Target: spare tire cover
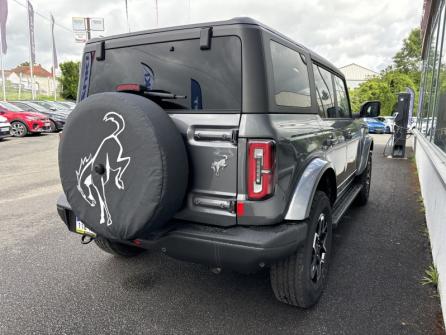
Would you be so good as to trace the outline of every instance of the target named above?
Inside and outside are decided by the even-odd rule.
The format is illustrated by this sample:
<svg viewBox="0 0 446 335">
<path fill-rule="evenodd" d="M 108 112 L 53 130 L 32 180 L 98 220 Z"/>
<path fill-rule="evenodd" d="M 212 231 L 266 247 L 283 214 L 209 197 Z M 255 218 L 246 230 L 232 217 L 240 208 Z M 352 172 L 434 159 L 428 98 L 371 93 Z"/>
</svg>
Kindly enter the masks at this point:
<svg viewBox="0 0 446 335">
<path fill-rule="evenodd" d="M 74 213 L 85 225 L 99 235 L 110 239 L 127 240 L 146 237 L 149 233 L 160 228 L 179 210 L 182 205 L 187 185 L 188 175 L 187 155 L 182 136 L 166 112 L 159 106 L 147 98 L 127 93 L 99 93 L 91 96 L 79 103 L 70 115 L 65 125 L 59 148 L 59 167 L 62 186 Z"/>
</svg>

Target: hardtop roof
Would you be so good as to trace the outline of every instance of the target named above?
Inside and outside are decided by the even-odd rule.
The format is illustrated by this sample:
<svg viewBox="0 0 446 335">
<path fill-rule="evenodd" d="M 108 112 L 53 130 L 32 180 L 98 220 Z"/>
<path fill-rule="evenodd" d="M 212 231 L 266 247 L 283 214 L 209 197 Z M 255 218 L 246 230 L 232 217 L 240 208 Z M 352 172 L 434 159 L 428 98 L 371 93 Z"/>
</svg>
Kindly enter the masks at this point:
<svg viewBox="0 0 446 335">
<path fill-rule="evenodd" d="M 257 26 L 268 31 L 273 34 L 295 45 L 309 53 L 312 59 L 335 72 L 343 78 L 345 78 L 344 74 L 334 65 L 326 59 L 318 54 L 299 43 L 298 43 L 285 35 L 256 20 L 249 17 L 237 17 L 229 20 L 216 21 L 176 26 L 167 27 L 120 34 L 105 37 L 93 38 L 88 40 L 86 44 L 92 44 L 97 42 L 136 36 L 150 34 L 173 31 L 177 30 L 192 29 L 207 27 L 238 25 L 246 25 Z"/>
</svg>

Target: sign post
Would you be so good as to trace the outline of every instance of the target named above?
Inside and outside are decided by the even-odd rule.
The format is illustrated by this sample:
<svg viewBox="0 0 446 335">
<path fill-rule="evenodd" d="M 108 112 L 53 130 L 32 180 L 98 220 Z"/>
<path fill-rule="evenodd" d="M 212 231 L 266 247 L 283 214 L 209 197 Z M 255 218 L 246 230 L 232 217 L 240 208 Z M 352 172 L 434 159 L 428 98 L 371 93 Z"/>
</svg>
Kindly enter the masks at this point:
<svg viewBox="0 0 446 335">
<path fill-rule="evenodd" d="M 104 31 L 104 18 L 76 17 L 72 17 L 72 23 L 75 41 L 79 43 L 84 43 L 91 38 L 91 31 Z"/>
</svg>

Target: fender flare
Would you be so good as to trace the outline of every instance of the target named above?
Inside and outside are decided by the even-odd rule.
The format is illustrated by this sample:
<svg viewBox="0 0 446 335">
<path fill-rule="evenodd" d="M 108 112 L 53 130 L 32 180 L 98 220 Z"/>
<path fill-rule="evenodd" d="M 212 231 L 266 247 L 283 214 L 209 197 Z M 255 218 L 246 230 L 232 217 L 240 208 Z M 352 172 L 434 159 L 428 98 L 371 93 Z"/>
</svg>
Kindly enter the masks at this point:
<svg viewBox="0 0 446 335">
<path fill-rule="evenodd" d="M 307 165 L 298 182 L 294 190 L 291 201 L 285 216 L 285 220 L 297 221 L 305 219 L 309 217 L 312 201 L 318 185 L 324 173 L 332 167 L 331 163 L 321 158 L 315 158 Z"/>
<path fill-rule="evenodd" d="M 363 142 L 360 159 L 358 166 L 358 168 L 356 174 L 359 175 L 363 172 L 367 165 L 368 159 L 369 154 L 373 147 L 373 139 L 369 136 L 365 137 L 365 138 Z"/>
</svg>

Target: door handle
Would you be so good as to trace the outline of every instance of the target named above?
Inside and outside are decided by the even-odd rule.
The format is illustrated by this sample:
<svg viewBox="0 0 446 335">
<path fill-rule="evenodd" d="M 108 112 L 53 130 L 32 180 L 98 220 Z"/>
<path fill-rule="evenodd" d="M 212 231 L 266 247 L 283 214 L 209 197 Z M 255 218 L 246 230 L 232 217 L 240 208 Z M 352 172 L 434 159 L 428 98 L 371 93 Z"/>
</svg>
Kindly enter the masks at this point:
<svg viewBox="0 0 446 335">
<path fill-rule="evenodd" d="M 326 139 L 325 139 L 323 143 L 325 147 L 331 147 L 337 143 L 337 141 L 334 137 L 330 137 Z"/>
<path fill-rule="evenodd" d="M 351 130 L 348 130 L 344 132 L 344 137 L 347 139 L 352 139 L 353 135 Z"/>
</svg>

